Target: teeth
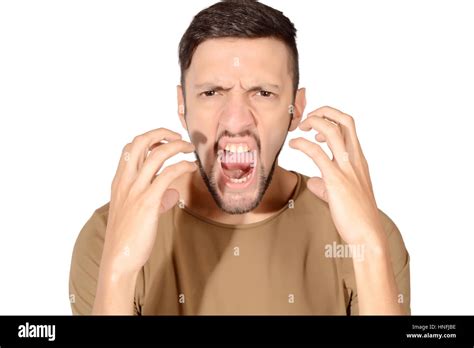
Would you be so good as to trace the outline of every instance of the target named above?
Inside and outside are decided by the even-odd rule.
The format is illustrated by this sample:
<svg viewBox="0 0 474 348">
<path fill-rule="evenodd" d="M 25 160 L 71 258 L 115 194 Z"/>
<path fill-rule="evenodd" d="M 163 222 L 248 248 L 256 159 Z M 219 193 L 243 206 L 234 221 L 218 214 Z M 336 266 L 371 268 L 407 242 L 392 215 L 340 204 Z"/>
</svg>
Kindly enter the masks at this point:
<svg viewBox="0 0 474 348">
<path fill-rule="evenodd" d="M 242 153 L 250 151 L 248 145 L 244 144 L 226 144 L 225 149 L 225 151 L 236 153 Z"/>
<path fill-rule="evenodd" d="M 233 183 L 244 183 L 250 178 L 251 174 L 251 173 L 246 176 L 242 178 L 238 179 L 232 178 L 230 178 L 230 181 Z"/>
</svg>

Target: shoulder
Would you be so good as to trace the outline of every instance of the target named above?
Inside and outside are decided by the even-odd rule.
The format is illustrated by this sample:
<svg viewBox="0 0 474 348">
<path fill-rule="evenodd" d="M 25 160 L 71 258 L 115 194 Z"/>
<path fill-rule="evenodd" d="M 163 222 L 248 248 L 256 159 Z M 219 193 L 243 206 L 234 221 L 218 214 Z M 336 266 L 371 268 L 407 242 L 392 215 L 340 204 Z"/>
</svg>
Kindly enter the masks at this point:
<svg viewBox="0 0 474 348">
<path fill-rule="evenodd" d="M 97 209 L 96 209 L 85 225 L 78 237 L 78 241 L 81 241 L 83 239 L 87 240 L 91 239 L 95 239 L 105 235 L 105 230 L 107 223 L 108 216 L 109 210 L 109 203 L 108 203 Z"/>
<path fill-rule="evenodd" d="M 319 198 L 307 188 L 307 181 L 311 178 L 303 174 L 295 172 L 300 178 L 300 182 L 296 196 L 296 202 L 300 203 L 299 209 L 305 213 L 313 215 L 317 213 L 318 218 L 321 219 L 332 222 L 332 219 L 328 203 Z M 380 209 L 378 209 L 381 222 L 388 239 L 391 249 L 397 250 L 404 254 L 406 251 L 401 234 L 397 226 L 394 222 L 385 212 Z"/>
<path fill-rule="evenodd" d="M 318 197 L 309 190 L 307 183 L 310 177 L 303 174 L 296 172 L 292 172 L 299 177 L 295 195 L 295 201 L 300 203 L 298 208 L 301 208 L 303 213 L 314 213 L 316 210 L 322 214 L 326 218 L 330 218 L 330 214 L 329 205 L 323 200 Z"/>
<path fill-rule="evenodd" d="M 392 261 L 396 263 L 402 261 L 403 263 L 407 263 L 409 258 L 408 253 L 403 240 L 401 233 L 399 229 L 393 220 L 383 211 L 379 209 L 379 215 L 389 244 L 390 252 L 392 256 Z"/>
<path fill-rule="evenodd" d="M 87 256 L 96 258 L 101 256 L 104 241 L 109 209 L 109 202 L 103 206 L 95 210 L 91 217 L 90 217 L 81 230 L 76 240 L 74 247 L 73 256 L 82 258 L 87 255 Z"/>
</svg>

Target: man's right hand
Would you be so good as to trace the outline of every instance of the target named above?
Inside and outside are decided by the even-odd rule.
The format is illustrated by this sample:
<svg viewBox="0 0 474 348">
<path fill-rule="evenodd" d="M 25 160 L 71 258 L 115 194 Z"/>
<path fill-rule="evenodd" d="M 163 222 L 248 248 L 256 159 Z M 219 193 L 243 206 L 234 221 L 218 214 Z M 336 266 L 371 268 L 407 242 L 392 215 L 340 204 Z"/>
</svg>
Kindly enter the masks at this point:
<svg viewBox="0 0 474 348">
<path fill-rule="evenodd" d="M 194 151 L 194 147 L 191 143 L 181 140 L 181 135 L 167 129 L 160 128 L 136 137 L 132 143 L 126 145 L 123 151 L 117 171 L 113 181 L 109 212 L 96 295 L 93 311 L 96 314 L 132 314 L 133 299 L 136 280 L 139 272 L 150 256 L 155 241 L 159 218 L 159 214 L 168 210 L 176 204 L 179 198 L 179 194 L 176 190 L 168 188 L 175 179 L 186 173 L 195 171 L 197 167 L 195 163 L 187 161 L 182 161 L 166 167 L 157 175 L 163 165 L 164 161 L 180 153 L 189 153 Z"/>
</svg>

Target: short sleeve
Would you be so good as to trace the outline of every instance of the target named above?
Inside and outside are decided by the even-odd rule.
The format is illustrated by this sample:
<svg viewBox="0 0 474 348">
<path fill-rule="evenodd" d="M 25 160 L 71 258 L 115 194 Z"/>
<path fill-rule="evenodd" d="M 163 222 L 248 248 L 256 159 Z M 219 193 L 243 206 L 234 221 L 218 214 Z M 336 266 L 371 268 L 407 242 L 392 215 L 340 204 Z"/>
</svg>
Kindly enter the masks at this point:
<svg viewBox="0 0 474 348">
<path fill-rule="evenodd" d="M 410 303 L 411 299 L 410 290 L 410 266 L 409 268 L 410 259 L 409 254 L 406 248 L 399 230 L 395 224 L 384 212 L 380 211 L 380 213 L 384 227 L 384 229 L 387 234 L 390 255 L 398 290 L 398 295 L 397 300 L 403 307 L 406 313 L 411 314 L 411 310 Z M 359 312 L 358 299 L 355 282 L 351 282 L 349 312 L 350 315 L 358 315 Z"/>
<path fill-rule="evenodd" d="M 411 310 L 410 303 L 411 299 L 410 288 L 410 257 L 405 245 L 400 231 L 391 219 L 383 213 L 385 225 L 385 230 L 388 234 L 389 247 L 393 268 L 398 289 L 398 302 L 403 305 L 406 313 L 411 314 Z"/>
<path fill-rule="evenodd" d="M 106 213 L 107 205 L 97 209 L 83 227 L 75 243 L 73 251 L 70 269 L 69 284 L 69 297 L 73 315 L 90 315 L 92 311 L 95 296 L 101 258 L 107 221 Z"/>
</svg>

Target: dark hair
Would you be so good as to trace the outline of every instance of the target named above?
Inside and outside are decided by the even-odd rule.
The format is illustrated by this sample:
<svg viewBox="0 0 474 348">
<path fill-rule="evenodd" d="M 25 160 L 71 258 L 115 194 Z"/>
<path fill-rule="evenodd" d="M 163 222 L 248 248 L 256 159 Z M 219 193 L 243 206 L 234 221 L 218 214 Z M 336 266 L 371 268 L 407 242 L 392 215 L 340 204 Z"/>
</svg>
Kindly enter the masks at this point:
<svg viewBox="0 0 474 348">
<path fill-rule="evenodd" d="M 294 94 L 298 88 L 299 80 L 299 75 L 298 52 L 296 44 L 296 30 L 293 23 L 281 12 L 273 8 L 263 4 L 255 0 L 223 0 L 199 12 L 193 19 L 191 23 L 182 37 L 179 46 L 179 60 L 181 72 L 181 83 L 184 89 L 184 78 L 185 72 L 189 67 L 196 48 L 207 39 L 232 37 L 239 38 L 260 38 L 271 37 L 282 41 L 289 49 L 292 67 L 293 87 Z"/>
</svg>

